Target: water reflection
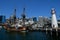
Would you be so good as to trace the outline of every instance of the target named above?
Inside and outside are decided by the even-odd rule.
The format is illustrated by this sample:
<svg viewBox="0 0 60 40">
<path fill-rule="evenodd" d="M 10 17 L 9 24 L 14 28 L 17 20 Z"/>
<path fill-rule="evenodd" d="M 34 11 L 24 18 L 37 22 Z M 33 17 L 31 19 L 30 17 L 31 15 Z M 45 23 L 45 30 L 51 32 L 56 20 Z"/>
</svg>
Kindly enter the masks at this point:
<svg viewBox="0 0 60 40">
<path fill-rule="evenodd" d="M 59 33 L 60 34 L 59 32 L 48 32 L 47 36 L 48 34 L 48 39 L 53 40 L 60 40 L 59 36 L 60 37 Z"/>
<path fill-rule="evenodd" d="M 0 40 L 60 40 L 60 33 L 56 32 L 6 32 L 2 30 L 0 32 Z M 58 35 L 57 36 L 57 34 L 58 34 Z"/>
</svg>

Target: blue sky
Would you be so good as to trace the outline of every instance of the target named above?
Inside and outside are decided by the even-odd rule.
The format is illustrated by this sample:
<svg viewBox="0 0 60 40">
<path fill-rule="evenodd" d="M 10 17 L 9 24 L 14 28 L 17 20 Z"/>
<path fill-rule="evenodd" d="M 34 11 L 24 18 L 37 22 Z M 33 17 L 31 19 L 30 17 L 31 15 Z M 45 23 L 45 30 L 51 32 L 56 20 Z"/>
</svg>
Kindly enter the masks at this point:
<svg viewBox="0 0 60 40">
<path fill-rule="evenodd" d="M 9 16 L 13 14 L 14 10 L 15 7 L 17 11 L 16 13 L 17 17 L 21 17 L 22 11 L 23 13 L 23 9 L 25 6 L 26 10 L 26 13 L 27 17 L 37 16 L 35 17 L 41 16 L 45 16 L 50 17 L 51 15 L 51 11 L 50 13 L 51 9 L 51 8 L 55 8 L 56 10 L 56 14 L 58 18 L 60 15 L 60 0 L 0 0 L 0 15 L 5 15 L 7 19 L 8 18 L 11 17 Z"/>
</svg>

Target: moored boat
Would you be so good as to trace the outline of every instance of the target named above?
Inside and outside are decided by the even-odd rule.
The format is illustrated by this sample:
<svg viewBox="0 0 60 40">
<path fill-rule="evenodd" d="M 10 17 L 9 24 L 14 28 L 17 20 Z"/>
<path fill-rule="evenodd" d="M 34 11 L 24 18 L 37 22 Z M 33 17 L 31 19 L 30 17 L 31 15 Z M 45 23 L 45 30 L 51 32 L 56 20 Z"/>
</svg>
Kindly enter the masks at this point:
<svg viewBox="0 0 60 40">
<path fill-rule="evenodd" d="M 6 29 L 8 31 L 18 31 L 16 32 L 21 31 L 19 32 L 23 31 L 27 31 L 28 28 L 25 26 L 19 25 L 15 25 L 17 24 L 13 25 L 6 24 L 4 25 L 4 29 Z"/>
</svg>

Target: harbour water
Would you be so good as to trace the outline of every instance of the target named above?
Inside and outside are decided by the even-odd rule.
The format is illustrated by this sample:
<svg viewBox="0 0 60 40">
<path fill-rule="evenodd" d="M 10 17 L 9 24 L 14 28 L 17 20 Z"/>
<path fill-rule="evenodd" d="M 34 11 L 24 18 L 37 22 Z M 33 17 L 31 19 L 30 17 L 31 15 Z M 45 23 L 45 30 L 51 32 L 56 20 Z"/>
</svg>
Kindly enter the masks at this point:
<svg viewBox="0 0 60 40">
<path fill-rule="evenodd" d="M 58 32 L 58 36 L 54 31 L 54 33 L 48 32 L 43 32 L 39 31 L 38 33 L 38 31 L 30 32 L 8 32 L 3 29 L 1 30 L 0 31 L 0 40 L 60 40 L 60 36 Z"/>
</svg>

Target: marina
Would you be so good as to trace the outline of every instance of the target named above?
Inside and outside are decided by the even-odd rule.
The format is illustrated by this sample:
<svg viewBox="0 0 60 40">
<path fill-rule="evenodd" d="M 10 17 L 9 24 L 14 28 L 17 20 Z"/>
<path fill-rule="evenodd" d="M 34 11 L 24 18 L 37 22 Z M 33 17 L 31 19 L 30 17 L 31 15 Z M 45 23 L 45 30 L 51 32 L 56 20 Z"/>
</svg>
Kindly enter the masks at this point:
<svg viewBox="0 0 60 40">
<path fill-rule="evenodd" d="M 55 32 L 60 32 L 60 27 L 58 27 L 58 24 L 55 13 L 55 9 L 53 7 L 51 11 L 52 17 L 50 20 L 50 22 L 48 18 L 43 18 L 45 17 L 40 16 L 38 22 L 36 18 L 37 17 L 29 18 L 27 20 L 25 12 L 25 8 L 23 8 L 23 12 L 21 16 L 22 16 L 19 20 L 16 16 L 16 9 L 14 9 L 14 13 L 13 14 L 10 18 L 6 20 L 6 23 L 4 20 L 4 22 L 0 24 L 1 25 L 0 28 L 2 28 L 2 25 L 4 29 L 8 31 L 16 31 L 14 32 L 18 31 L 16 32 L 27 31 L 33 31 L 31 32 L 36 31 L 48 31 L 46 32 L 50 31 Z"/>
<path fill-rule="evenodd" d="M 0 40 L 60 40 L 60 0 L 0 0 Z"/>
</svg>

